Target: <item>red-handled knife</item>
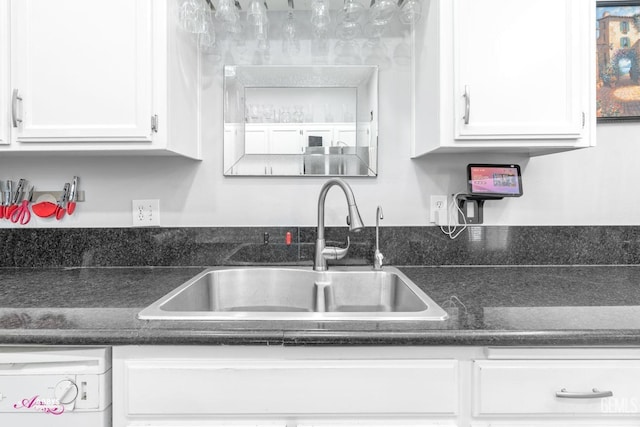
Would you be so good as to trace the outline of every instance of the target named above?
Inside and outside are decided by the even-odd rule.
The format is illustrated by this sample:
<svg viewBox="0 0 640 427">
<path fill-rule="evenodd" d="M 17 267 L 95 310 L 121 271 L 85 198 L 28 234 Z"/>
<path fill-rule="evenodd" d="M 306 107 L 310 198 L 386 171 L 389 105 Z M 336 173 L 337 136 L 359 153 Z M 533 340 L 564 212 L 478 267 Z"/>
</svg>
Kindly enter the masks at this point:
<svg viewBox="0 0 640 427">
<path fill-rule="evenodd" d="M 70 184 L 65 182 L 63 192 L 61 198 L 58 202 L 58 205 L 55 212 L 55 216 L 57 220 L 61 220 L 64 216 L 66 211 L 66 206 L 68 199 L 70 188 Z"/>
<path fill-rule="evenodd" d="M 79 178 L 76 176 L 74 176 L 69 195 L 69 200 L 67 204 L 67 211 L 68 215 L 72 215 L 75 210 L 76 206 L 78 186 L 78 182 Z"/>
<path fill-rule="evenodd" d="M 17 187 L 15 193 L 10 192 L 11 196 L 11 200 L 10 201 L 9 206 L 5 207 L 5 210 L 4 214 L 6 219 L 9 219 L 13 213 L 18 207 L 18 202 L 21 198 L 23 189 L 25 187 L 26 181 L 25 179 L 19 179 Z M 9 181 L 9 186 L 11 191 L 13 182 Z"/>
<path fill-rule="evenodd" d="M 4 199 L 3 206 L 4 204 L 3 214 L 3 218 L 9 219 L 8 218 L 7 211 L 8 211 L 13 195 L 13 181 L 11 180 L 7 180 L 6 185 L 6 187 L 4 193 Z"/>
<path fill-rule="evenodd" d="M 0 219 L 4 218 L 4 214 L 6 197 L 6 192 L 3 187 L 1 181 L 0 183 Z"/>
</svg>

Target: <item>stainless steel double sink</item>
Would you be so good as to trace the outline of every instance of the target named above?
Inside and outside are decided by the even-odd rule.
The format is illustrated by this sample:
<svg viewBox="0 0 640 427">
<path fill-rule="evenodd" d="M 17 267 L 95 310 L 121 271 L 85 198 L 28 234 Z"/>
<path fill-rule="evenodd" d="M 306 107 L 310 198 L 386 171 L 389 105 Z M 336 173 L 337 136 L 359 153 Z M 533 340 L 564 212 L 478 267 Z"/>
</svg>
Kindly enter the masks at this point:
<svg viewBox="0 0 640 427">
<path fill-rule="evenodd" d="M 447 313 L 400 271 L 392 267 L 386 267 L 382 270 L 373 270 L 369 267 L 333 267 L 327 271 L 315 271 L 310 268 L 294 267 L 218 267 L 205 270 L 138 313 L 139 319 L 160 320 L 303 320 L 324 321 L 347 320 L 424 320 L 441 321 L 448 317 Z"/>
</svg>

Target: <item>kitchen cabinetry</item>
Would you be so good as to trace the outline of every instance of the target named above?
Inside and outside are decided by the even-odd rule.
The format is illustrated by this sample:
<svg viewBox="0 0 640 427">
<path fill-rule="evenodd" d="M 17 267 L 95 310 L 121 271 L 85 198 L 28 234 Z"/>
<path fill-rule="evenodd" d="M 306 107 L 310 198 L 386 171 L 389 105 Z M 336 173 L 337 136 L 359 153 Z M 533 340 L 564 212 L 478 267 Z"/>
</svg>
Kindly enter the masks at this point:
<svg viewBox="0 0 640 427">
<path fill-rule="evenodd" d="M 0 146 L 10 144 L 10 130 L 9 125 L 10 121 L 9 102 L 10 98 L 9 71 L 9 56 L 10 52 L 9 39 L 9 0 L 0 0 Z"/>
<path fill-rule="evenodd" d="M 271 128 L 269 131 L 269 141 L 270 145 L 269 149 L 269 153 L 274 154 L 299 154 L 302 152 L 303 148 L 302 142 L 300 138 L 300 130 L 295 128 Z"/>
<path fill-rule="evenodd" d="M 334 129 L 334 125 L 307 125 L 302 128 L 302 142 L 305 147 L 309 145 L 309 138 L 312 137 L 322 138 L 322 147 L 330 147 L 335 145 Z"/>
<path fill-rule="evenodd" d="M 358 131 L 352 126 L 339 125 L 334 127 L 334 133 L 335 145 L 348 146 L 357 146 L 357 136 L 359 132 L 360 136 L 360 141 L 363 141 L 362 145 L 370 146 L 368 139 L 366 137 L 366 133 L 362 131 L 361 127 L 360 125 Z"/>
<path fill-rule="evenodd" d="M 337 146 L 339 141 L 341 146 L 356 146 L 356 129 L 354 124 L 281 124 L 277 123 L 273 124 L 252 123 L 245 125 L 245 154 L 301 154 L 309 144 L 309 137 L 322 137 L 322 147 L 328 147 Z"/>
<path fill-rule="evenodd" d="M 244 133 L 245 143 L 244 147 L 245 151 L 245 154 L 264 154 L 269 152 L 268 130 L 264 127 L 251 126 L 247 125 Z"/>
<path fill-rule="evenodd" d="M 484 416 L 513 415 L 540 416 L 566 414 L 577 414 L 592 416 L 606 412 L 605 398 L 614 396 L 622 402 L 628 402 L 630 411 L 633 400 L 640 404 L 640 391 L 637 386 L 640 379 L 640 361 L 616 360 L 535 360 L 525 360 L 475 361 L 474 366 L 474 376 L 476 404 L 474 408 L 474 415 Z"/>
<path fill-rule="evenodd" d="M 1 29 L 10 28 L 11 48 L 10 98 L 2 97 L 11 104 L 11 144 L 1 148 L 4 152 L 92 152 L 166 154 L 178 154 L 194 158 L 199 158 L 198 111 L 199 107 L 198 54 L 194 40 L 177 28 L 177 1 L 119 0 L 104 2 L 97 0 L 21 0 L 10 2 L 10 24 Z M 1 11 L 0 21 L 6 20 L 7 11 Z"/>
<path fill-rule="evenodd" d="M 567 425 L 569 421 L 577 425 L 604 426 L 608 427 L 637 424 L 640 419 L 640 389 L 636 386 L 640 379 L 640 348 L 487 348 L 486 359 L 472 361 L 472 413 L 475 420 L 474 427 L 512 425 L 515 420 L 527 420 L 527 425 L 538 426 L 554 426 Z"/>
<path fill-rule="evenodd" d="M 290 425 L 313 425 L 318 422 L 323 425 L 363 425 L 367 420 L 373 425 L 385 420 L 384 425 L 416 425 L 433 426 L 456 415 L 458 405 L 457 364 L 455 360 L 412 356 L 412 351 L 399 352 L 395 349 L 379 349 L 372 358 L 372 353 L 364 349 L 248 347 L 171 347 L 114 347 L 114 426 L 139 425 L 153 422 L 157 425 L 172 425 L 188 420 L 197 425 L 212 425 L 231 416 L 235 422 L 269 419 L 276 423 L 289 421 Z M 412 419 L 413 423 L 401 423 L 402 418 Z M 180 393 L 174 393 L 167 389 L 168 385 Z"/>
<path fill-rule="evenodd" d="M 413 94 L 413 156 L 435 153 L 476 152 L 517 152 L 535 155 L 593 146 L 595 142 L 595 0 L 545 0 L 537 2 L 522 0 L 431 0 L 427 19 L 414 30 Z"/>
<path fill-rule="evenodd" d="M 604 427 L 637 425 L 640 419 L 640 348 L 574 347 L 425 347 L 417 346 L 377 347 L 284 347 L 125 346 L 113 348 L 114 395 L 113 412 L 114 426 L 146 425 L 169 426 L 177 425 L 212 426 L 231 421 L 234 425 L 343 426 L 442 426 L 479 427 L 500 426 L 557 427 L 566 425 Z"/>
<path fill-rule="evenodd" d="M 301 137 L 302 132 L 298 126 L 292 125 L 249 124 L 247 124 L 245 130 L 245 154 L 299 154 L 302 152 Z"/>
</svg>

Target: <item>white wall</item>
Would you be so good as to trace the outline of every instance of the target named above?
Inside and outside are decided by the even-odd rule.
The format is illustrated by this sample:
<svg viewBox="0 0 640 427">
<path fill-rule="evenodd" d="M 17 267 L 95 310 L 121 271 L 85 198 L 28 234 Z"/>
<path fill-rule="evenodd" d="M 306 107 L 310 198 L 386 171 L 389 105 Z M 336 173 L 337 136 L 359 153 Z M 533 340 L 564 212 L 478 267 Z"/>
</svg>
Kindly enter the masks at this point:
<svg viewBox="0 0 640 427">
<path fill-rule="evenodd" d="M 640 163 L 640 124 L 628 123 L 598 125 L 596 148 L 527 159 L 510 156 L 443 155 L 412 160 L 409 156 L 410 93 L 408 65 L 397 65 L 380 72 L 380 123 L 379 176 L 375 178 L 349 178 L 366 224 L 373 225 L 377 204 L 383 205 L 385 214 L 384 225 L 428 225 L 428 201 L 431 194 L 449 194 L 465 190 L 465 165 L 470 162 L 519 162 L 523 167 L 524 197 L 486 203 L 485 225 L 640 225 L 640 198 L 635 197 Z M 82 188 L 88 201 L 79 205 L 75 215 L 60 222 L 35 217 L 28 227 L 131 227 L 131 199 L 161 199 L 161 222 L 163 226 L 266 226 L 289 225 L 311 226 L 316 223 L 317 197 L 324 178 L 261 178 L 223 177 L 222 172 L 222 95 L 221 64 L 205 63 L 203 122 L 203 161 L 199 162 L 179 158 L 83 156 L 75 157 L 33 155 L 0 158 L 0 180 L 27 178 L 40 190 L 61 189 L 64 182 L 79 174 Z M 327 225 L 343 225 L 346 212 L 344 200 L 338 189 L 332 189 L 327 200 Z M 0 221 L 0 228 L 16 227 L 8 221 Z"/>
</svg>

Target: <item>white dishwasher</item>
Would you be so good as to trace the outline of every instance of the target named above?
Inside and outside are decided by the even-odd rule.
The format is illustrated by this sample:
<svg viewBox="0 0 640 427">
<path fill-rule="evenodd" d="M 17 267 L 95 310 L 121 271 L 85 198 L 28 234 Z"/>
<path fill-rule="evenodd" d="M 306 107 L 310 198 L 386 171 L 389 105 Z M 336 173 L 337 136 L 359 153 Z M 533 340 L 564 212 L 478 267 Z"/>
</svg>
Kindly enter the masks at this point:
<svg viewBox="0 0 640 427">
<path fill-rule="evenodd" d="M 106 427 L 111 426 L 111 348 L 11 346 L 0 346 L 0 426 L 43 427 Z"/>
</svg>

